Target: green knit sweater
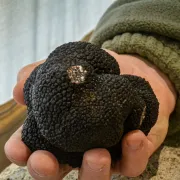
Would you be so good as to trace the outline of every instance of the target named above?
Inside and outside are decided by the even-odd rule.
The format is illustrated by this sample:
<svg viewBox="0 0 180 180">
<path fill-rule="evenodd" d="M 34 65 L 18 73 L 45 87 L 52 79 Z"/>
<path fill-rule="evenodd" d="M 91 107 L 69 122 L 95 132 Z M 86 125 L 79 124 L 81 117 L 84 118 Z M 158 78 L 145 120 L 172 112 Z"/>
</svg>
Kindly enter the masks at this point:
<svg viewBox="0 0 180 180">
<path fill-rule="evenodd" d="M 165 73 L 174 84 L 178 94 L 178 99 L 176 104 L 176 108 L 171 117 L 169 129 L 168 133 L 168 137 L 165 142 L 170 145 L 176 146 L 180 146 L 180 95 L 179 97 L 180 89 L 180 0 L 119 0 L 112 4 L 107 10 L 100 20 L 90 40 L 91 43 L 98 45 L 104 48 L 112 50 L 120 54 L 137 54 L 145 58 L 155 65 Z"/>
</svg>

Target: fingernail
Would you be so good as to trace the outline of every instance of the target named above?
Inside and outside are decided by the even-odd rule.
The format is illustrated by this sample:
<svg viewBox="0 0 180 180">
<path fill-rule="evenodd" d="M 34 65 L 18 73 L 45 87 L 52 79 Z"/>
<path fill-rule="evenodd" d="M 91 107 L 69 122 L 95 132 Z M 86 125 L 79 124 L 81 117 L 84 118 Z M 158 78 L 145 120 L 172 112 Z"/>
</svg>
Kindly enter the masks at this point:
<svg viewBox="0 0 180 180">
<path fill-rule="evenodd" d="M 94 171 L 102 171 L 104 167 L 104 165 L 96 163 L 89 161 L 87 163 L 90 169 Z"/>
<path fill-rule="evenodd" d="M 130 142 L 132 143 L 127 142 L 128 147 L 132 150 L 136 150 L 140 149 L 143 145 L 143 141 L 139 141 L 135 142 Z"/>
</svg>

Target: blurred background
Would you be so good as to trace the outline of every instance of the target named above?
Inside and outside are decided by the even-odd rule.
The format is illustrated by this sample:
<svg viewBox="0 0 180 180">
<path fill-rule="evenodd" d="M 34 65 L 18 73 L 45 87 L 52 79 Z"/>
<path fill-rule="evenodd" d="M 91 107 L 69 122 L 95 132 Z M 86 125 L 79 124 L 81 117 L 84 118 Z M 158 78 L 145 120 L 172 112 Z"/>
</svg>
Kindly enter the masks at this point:
<svg viewBox="0 0 180 180">
<path fill-rule="evenodd" d="M 7 102 L 12 96 L 12 91 L 16 81 L 16 76 L 20 68 L 30 63 L 46 58 L 50 52 L 60 45 L 67 42 L 80 40 L 81 38 L 95 27 L 99 19 L 107 8 L 114 0 L 0 0 L 0 104 Z"/>
</svg>

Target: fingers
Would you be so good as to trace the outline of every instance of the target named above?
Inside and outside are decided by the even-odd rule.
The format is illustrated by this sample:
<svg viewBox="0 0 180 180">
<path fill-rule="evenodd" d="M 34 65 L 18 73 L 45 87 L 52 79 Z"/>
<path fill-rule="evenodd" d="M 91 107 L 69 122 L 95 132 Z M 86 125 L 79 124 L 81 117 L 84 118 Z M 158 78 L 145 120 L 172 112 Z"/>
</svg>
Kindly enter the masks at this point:
<svg viewBox="0 0 180 180">
<path fill-rule="evenodd" d="M 37 180 L 61 180 L 71 169 L 70 167 L 66 165 L 60 167 L 60 166 L 57 160 L 54 156 L 54 155 L 49 152 L 41 150 L 40 150 L 33 153 L 28 160 L 27 166 L 30 174 L 31 174 L 31 176 Z"/>
<path fill-rule="evenodd" d="M 141 131 L 137 130 L 129 133 L 123 138 L 122 147 L 122 158 L 118 163 L 115 168 L 115 172 L 119 172 L 125 176 L 131 177 L 135 177 L 141 174 L 145 169 L 147 165 L 149 156 L 148 155 L 148 141 L 146 136 Z"/>
<path fill-rule="evenodd" d="M 149 158 L 157 148 L 161 145 L 165 138 L 167 133 L 168 127 L 168 118 L 164 118 L 160 117 L 155 125 L 151 130 L 147 137 L 144 134 L 144 133 L 138 130 L 130 132 L 123 138 L 122 147 L 122 157 L 121 161 L 119 161 L 115 168 L 115 172 L 120 172 L 124 175 L 130 177 L 134 177 L 138 176 L 143 173 L 143 172 L 146 168 L 148 161 Z"/>
<path fill-rule="evenodd" d="M 37 180 L 54 180 L 58 179 L 59 180 L 63 178 L 72 168 L 68 166 L 64 165 L 60 167 L 56 159 L 50 152 L 44 151 L 37 151 L 32 154 L 28 147 L 21 141 L 21 135 L 22 127 L 20 127 L 10 138 L 6 143 L 4 149 L 5 149 L 5 153 L 9 160 L 14 163 L 20 166 L 24 166 L 27 164 L 29 172 L 30 172 L 31 176 L 35 178 Z"/>
<path fill-rule="evenodd" d="M 15 87 L 14 88 L 13 92 L 13 96 L 16 102 L 20 104 L 25 105 L 23 93 L 24 84 L 31 73 L 35 68 L 36 67 L 46 61 L 44 60 L 42 60 L 26 66 L 20 70 L 17 77 L 17 81 L 18 81 Z"/>
<path fill-rule="evenodd" d="M 111 175 L 111 158 L 109 152 L 105 149 L 95 149 L 87 151 L 84 155 L 83 161 L 79 176 L 79 180 L 109 180 Z"/>
<path fill-rule="evenodd" d="M 5 153 L 8 159 L 12 162 L 20 166 L 22 166 L 26 165 L 26 163 L 31 153 L 31 152 L 28 148 L 21 140 L 21 135 L 22 127 L 20 127 L 10 138 L 6 143 L 4 149 L 5 149 Z"/>
</svg>

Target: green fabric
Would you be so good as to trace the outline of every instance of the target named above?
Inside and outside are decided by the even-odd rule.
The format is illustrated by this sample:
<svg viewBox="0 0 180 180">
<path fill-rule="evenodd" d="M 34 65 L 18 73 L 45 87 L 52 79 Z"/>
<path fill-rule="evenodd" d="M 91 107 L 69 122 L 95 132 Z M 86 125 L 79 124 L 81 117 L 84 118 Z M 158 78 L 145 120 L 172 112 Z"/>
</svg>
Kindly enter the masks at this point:
<svg viewBox="0 0 180 180">
<path fill-rule="evenodd" d="M 158 34 L 178 40 L 180 40 L 180 0 L 118 0 L 108 9 L 102 17 L 97 26 L 94 34 L 93 32 L 92 41 L 94 43 L 100 45 L 107 40 L 108 40 L 119 34 L 129 32 L 133 33 L 140 32 Z"/>
<path fill-rule="evenodd" d="M 180 137 L 180 67 L 180 1 L 178 0 L 118 0 L 107 10 L 99 22 L 90 40 L 91 43 L 98 45 L 104 48 L 112 50 L 120 54 L 137 54 L 147 59 L 161 69 L 164 73 L 168 75 L 170 79 L 174 84 L 178 93 L 178 98 L 175 110 L 171 117 L 169 129 L 168 134 L 169 137 L 174 135 Z"/>
</svg>

